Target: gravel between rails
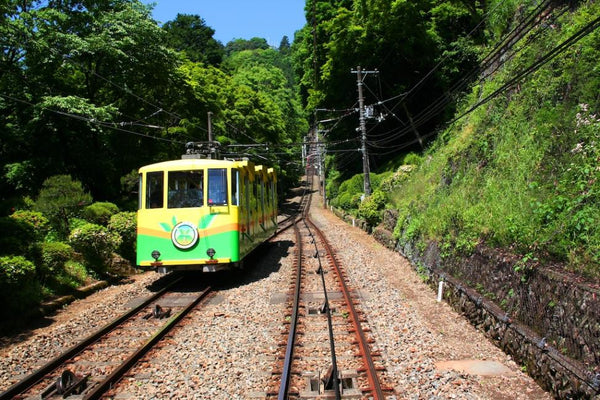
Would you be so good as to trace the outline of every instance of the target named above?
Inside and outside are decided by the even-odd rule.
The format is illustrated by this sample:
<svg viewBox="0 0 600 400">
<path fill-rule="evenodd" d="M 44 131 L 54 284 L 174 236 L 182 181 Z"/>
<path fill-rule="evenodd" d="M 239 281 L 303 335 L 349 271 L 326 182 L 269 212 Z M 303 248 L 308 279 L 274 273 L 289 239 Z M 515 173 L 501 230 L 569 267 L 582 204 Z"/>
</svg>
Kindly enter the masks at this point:
<svg viewBox="0 0 600 400">
<path fill-rule="evenodd" d="M 393 382 L 399 399 L 551 399 L 550 395 L 543 391 L 509 358 L 446 304 L 436 302 L 436 294 L 424 285 L 405 259 L 383 247 L 359 229 L 350 227 L 314 202 L 311 218 L 325 233 L 343 265 L 352 285 L 360 291 L 362 300 L 359 306 L 364 312 L 375 339 L 374 350 L 381 350 L 388 380 Z M 284 301 L 289 285 L 293 260 L 292 233 L 286 232 L 267 248 L 255 268 L 236 277 L 203 307 L 189 315 L 186 325 L 178 329 L 152 356 L 125 378 L 116 399 L 264 399 L 278 351 L 277 344 L 283 340 Z M 6 389 L 10 384 L 112 319 L 117 312 L 122 312 L 132 300 L 150 295 L 148 287 L 158 276 L 152 272 L 136 276 L 134 283 L 109 288 L 70 305 L 53 317 L 51 325 L 33 330 L 16 338 L 2 340 L 0 351 L 0 391 Z M 507 367 L 507 372 L 498 376 L 480 376 L 436 367 L 437 362 L 462 359 L 496 361 Z"/>
</svg>

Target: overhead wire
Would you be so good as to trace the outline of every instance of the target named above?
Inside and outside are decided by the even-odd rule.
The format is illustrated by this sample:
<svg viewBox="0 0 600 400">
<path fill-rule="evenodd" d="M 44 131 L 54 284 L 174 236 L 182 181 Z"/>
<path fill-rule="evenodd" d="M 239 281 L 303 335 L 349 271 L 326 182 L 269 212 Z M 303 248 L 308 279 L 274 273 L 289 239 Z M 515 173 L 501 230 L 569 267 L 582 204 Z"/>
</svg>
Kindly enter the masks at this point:
<svg viewBox="0 0 600 400">
<path fill-rule="evenodd" d="M 487 65 L 480 65 L 472 70 L 457 82 L 445 93 L 414 117 L 413 123 L 415 127 L 420 127 L 432 117 L 436 115 L 443 110 L 448 103 L 454 100 L 454 96 L 470 81 L 472 75 L 479 72 L 487 67 Z M 545 8 L 540 11 L 540 7 L 549 2 L 545 1 L 531 13 L 525 21 L 533 21 L 545 11 Z M 495 53 L 490 52 L 485 58 L 488 64 L 495 58 L 491 55 Z M 399 136 L 409 132 L 410 127 L 405 130 L 399 130 Z M 507 58 L 498 64 L 503 64 L 509 60 L 510 58 Z M 496 54 L 500 46 L 496 45 L 494 49 L 496 49 Z M 553 18 L 557 19 L 563 13 L 561 13 Z M 513 32 L 522 32 L 522 30 L 515 30 L 514 28 Z M 516 51 L 511 56 L 511 58 L 517 53 Z M 496 66 L 496 70 L 499 66 L 499 65 Z M 480 78 L 485 80 L 485 77 Z M 527 40 L 529 42 L 531 38 Z"/>
<path fill-rule="evenodd" d="M 492 59 L 494 55 L 503 47 L 500 45 L 510 38 L 510 40 L 518 33 L 522 31 L 523 27 L 529 25 L 536 17 L 541 14 L 540 10 L 543 6 L 548 4 L 552 0 L 545 0 L 537 7 L 518 25 L 497 44 L 483 59 Z M 448 52 L 427 74 L 412 87 L 408 91 L 375 104 L 381 104 L 396 98 L 402 98 L 402 100 L 389 110 L 392 111 L 414 94 L 417 90 L 446 60 L 449 56 Z M 479 72 L 482 69 L 478 66 L 464 76 L 449 89 L 449 93 L 454 93 L 465 86 L 473 75 Z M 439 110 L 444 108 L 446 104 L 452 100 L 446 92 L 427 108 L 433 111 L 435 115 Z M 500 1 L 491 9 L 486 13 L 482 19 L 465 37 L 471 36 L 489 17 L 491 13 L 497 9 L 504 1 Z"/>
<path fill-rule="evenodd" d="M 151 139 L 177 144 L 182 144 L 186 143 L 170 139 L 155 136 L 133 131 L 128 130 L 118 126 L 115 123 L 98 120 L 94 118 L 86 117 L 80 115 L 57 110 L 46 107 L 39 107 L 43 110 L 48 111 L 63 116 L 77 120 L 97 125 L 103 127 Z M 0 93 L 0 97 L 31 106 L 37 106 L 37 105 L 26 100 L 20 99 L 6 94 Z"/>
</svg>

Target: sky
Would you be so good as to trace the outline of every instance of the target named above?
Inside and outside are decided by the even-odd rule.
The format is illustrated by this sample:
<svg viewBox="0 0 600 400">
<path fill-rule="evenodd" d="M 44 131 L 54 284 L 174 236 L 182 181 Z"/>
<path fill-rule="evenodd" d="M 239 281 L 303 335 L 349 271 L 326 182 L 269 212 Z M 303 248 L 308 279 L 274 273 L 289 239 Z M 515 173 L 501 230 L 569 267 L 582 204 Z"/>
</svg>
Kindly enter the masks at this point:
<svg viewBox="0 0 600 400">
<path fill-rule="evenodd" d="M 147 4 L 155 3 L 153 18 L 161 24 L 174 19 L 178 13 L 199 15 L 204 20 L 206 25 L 215 30 L 214 38 L 224 45 L 235 38 L 248 39 L 258 37 L 266 39 L 270 45 L 278 47 L 283 36 L 287 35 L 291 44 L 293 40 L 295 31 L 303 27 L 306 23 L 304 13 L 305 0 L 142 0 Z"/>
</svg>

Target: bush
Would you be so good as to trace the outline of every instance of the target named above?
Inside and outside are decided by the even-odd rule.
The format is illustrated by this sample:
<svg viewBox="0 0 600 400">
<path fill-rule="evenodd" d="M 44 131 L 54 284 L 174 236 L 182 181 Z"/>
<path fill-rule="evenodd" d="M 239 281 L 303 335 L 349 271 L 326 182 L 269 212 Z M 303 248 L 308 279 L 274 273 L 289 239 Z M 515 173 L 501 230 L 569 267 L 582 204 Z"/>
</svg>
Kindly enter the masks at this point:
<svg viewBox="0 0 600 400">
<path fill-rule="evenodd" d="M 8 256 L 6 257 L 0 257 L 0 299 L 2 306 L 0 309 L 0 317 L 5 318 L 13 318 L 18 315 L 29 312 L 32 306 L 38 304 L 41 299 L 41 291 L 38 283 L 35 278 L 35 266 L 32 262 L 21 256 Z"/>
<path fill-rule="evenodd" d="M 88 273 L 84 266 L 78 261 L 72 259 L 65 262 L 63 269 L 53 276 L 49 286 L 54 290 L 60 293 L 70 293 L 74 289 L 79 287 L 88 281 L 89 277 Z"/>
<path fill-rule="evenodd" d="M 72 231 L 69 237 L 69 242 L 75 250 L 82 254 L 92 270 L 99 273 L 105 272 L 113 252 L 121 245 L 121 238 L 117 233 L 111 232 L 106 228 L 99 225 L 88 223 Z"/>
<path fill-rule="evenodd" d="M 419 166 L 424 158 L 422 156 L 411 152 L 411 153 L 406 154 L 403 159 L 403 164 L 406 165 L 410 165 Z"/>
<path fill-rule="evenodd" d="M 82 217 L 87 221 L 91 223 L 106 226 L 113 215 L 119 213 L 119 208 L 115 204 L 108 202 L 97 202 L 85 207 L 82 211 Z"/>
<path fill-rule="evenodd" d="M 66 243 L 60 242 L 52 242 L 48 243 L 43 243 L 41 247 L 41 262 L 38 270 L 43 282 L 47 276 L 61 273 L 64 269 L 64 266 L 67 261 L 73 258 L 74 252 L 73 248 Z"/>
<path fill-rule="evenodd" d="M 381 191 L 377 190 L 372 195 L 368 197 L 359 205 L 358 212 L 358 217 L 363 219 L 367 221 L 370 226 L 377 226 L 381 222 L 382 216 L 382 210 L 384 209 L 386 200 L 385 194 Z"/>
<path fill-rule="evenodd" d="M 31 249 L 32 244 L 36 241 L 36 231 L 28 223 L 23 220 L 7 217 L 2 217 L 0 220 L 0 255 L 20 255 L 29 254 Z"/>
<path fill-rule="evenodd" d="M 36 239 L 39 241 L 43 240 L 50 228 L 49 220 L 41 213 L 39 212 L 28 210 L 16 210 L 10 217 L 17 221 L 21 221 L 29 227 L 35 235 Z"/>
<path fill-rule="evenodd" d="M 135 250 L 137 227 L 137 216 L 135 212 L 122 212 L 112 216 L 108 224 L 108 230 L 119 234 L 122 240 L 122 242 L 118 249 L 119 254 L 131 262 L 135 264 Z"/>
</svg>

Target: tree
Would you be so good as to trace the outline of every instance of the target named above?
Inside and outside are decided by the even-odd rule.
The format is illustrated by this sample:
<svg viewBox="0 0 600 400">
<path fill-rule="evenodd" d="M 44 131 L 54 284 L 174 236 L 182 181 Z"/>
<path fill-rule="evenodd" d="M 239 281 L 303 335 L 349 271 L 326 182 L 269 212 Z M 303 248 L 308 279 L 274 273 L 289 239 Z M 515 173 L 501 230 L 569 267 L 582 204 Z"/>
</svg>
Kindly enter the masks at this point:
<svg viewBox="0 0 600 400">
<path fill-rule="evenodd" d="M 241 39 L 235 39 L 227 43 L 225 50 L 226 56 L 230 56 L 234 53 L 239 52 L 245 50 L 256 50 L 261 49 L 265 50 L 269 48 L 267 41 L 263 38 L 254 37 L 249 40 Z"/>
<path fill-rule="evenodd" d="M 471 29 L 477 25 L 483 13 L 481 2 L 468 6 L 457 0 L 438 1 L 372 0 L 308 0 L 305 10 L 308 24 L 296 34 L 293 46 L 294 69 L 299 76 L 300 91 L 307 113 L 312 114 L 315 109 L 355 109 L 356 93 L 356 78 L 349 72 L 359 66 L 367 70 L 378 69 L 379 76 L 363 80 L 366 105 L 372 105 L 384 118 L 380 120 L 368 120 L 369 142 L 372 167 L 399 153 L 393 149 L 411 149 L 411 143 L 418 143 L 416 134 L 430 135 L 451 115 L 453 105 L 445 103 L 423 117 L 415 118 L 436 99 L 443 96 L 465 71 L 477 65 L 476 43 L 484 37 L 481 32 L 468 37 Z M 330 140 L 343 139 L 356 140 L 355 128 L 358 124 L 357 117 L 343 120 L 336 124 L 336 129 L 327 135 Z M 397 98 L 393 103 L 382 103 L 382 99 Z M 359 163 L 355 163 L 357 169 L 347 174 L 358 172 Z M 399 96 L 409 92 L 409 96 Z M 340 153 L 340 158 L 348 155 Z"/>
<path fill-rule="evenodd" d="M 283 36 L 278 49 L 281 54 L 285 56 L 289 55 L 291 52 L 291 45 L 287 36 Z"/>
<path fill-rule="evenodd" d="M 177 14 L 175 20 L 167 22 L 163 27 L 167 33 L 168 46 L 178 51 L 184 52 L 191 61 L 204 63 L 215 66 L 219 66 L 222 61 L 224 53 L 224 48 L 222 44 L 213 38 L 215 31 L 206 25 L 204 19 L 197 15 Z"/>
<path fill-rule="evenodd" d="M 0 124 L 4 146 L 0 150 L 1 188 L 12 188 L 29 177 L 34 187 L 52 174 L 68 172 L 92 189 L 94 196 L 106 199 L 116 198 L 119 190 L 118 180 L 124 174 L 138 166 L 162 145 L 152 140 L 141 140 L 145 136 L 161 136 L 161 130 L 152 127 L 173 125 L 179 121 L 176 113 L 165 111 L 177 105 L 180 79 L 176 73 L 177 59 L 175 53 L 164 46 L 165 34 L 150 17 L 150 9 L 136 0 L 83 0 L 64 2 L 9 2 L 0 19 L 1 32 L 11 32 L 2 44 L 1 65 L 4 72 L 1 77 Z"/>
<path fill-rule="evenodd" d="M 51 177 L 44 181 L 38 197 L 35 202 L 34 208 L 46 216 L 55 230 L 59 235 L 63 239 L 67 237 L 70 231 L 70 219 L 78 215 L 78 213 L 82 208 L 91 203 L 92 199 L 91 195 L 84 191 L 81 182 L 76 181 L 67 175 L 59 175 Z"/>
</svg>

